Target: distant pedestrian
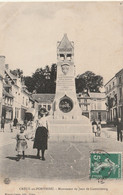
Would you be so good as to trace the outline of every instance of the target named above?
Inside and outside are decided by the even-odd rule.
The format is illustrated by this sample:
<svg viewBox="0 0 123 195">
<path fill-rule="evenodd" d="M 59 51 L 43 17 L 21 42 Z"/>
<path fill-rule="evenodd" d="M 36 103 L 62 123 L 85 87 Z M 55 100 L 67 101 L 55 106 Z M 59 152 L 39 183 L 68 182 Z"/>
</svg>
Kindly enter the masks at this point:
<svg viewBox="0 0 123 195">
<path fill-rule="evenodd" d="M 13 132 L 13 122 L 10 122 L 10 131 Z"/>
<path fill-rule="evenodd" d="M 24 121 L 25 128 L 27 131 L 27 124 L 28 122 L 26 118 Z"/>
<path fill-rule="evenodd" d="M 101 135 L 101 121 L 99 121 L 97 125 L 97 136 L 100 137 Z"/>
<path fill-rule="evenodd" d="M 121 118 L 118 118 L 117 121 L 116 125 L 117 123 L 117 141 L 121 141 L 122 143 L 122 130 L 121 132 L 122 128 Z"/>
<path fill-rule="evenodd" d="M 45 116 L 45 112 L 41 111 L 43 112 L 39 114 L 39 118 L 36 131 L 35 136 L 33 148 L 36 148 L 37 150 L 37 158 L 39 158 L 40 160 L 40 149 L 41 151 L 42 155 L 41 159 L 43 160 L 45 160 L 44 154 L 46 149 L 49 147 L 47 147 L 48 135 L 48 124 L 47 120 Z"/>
<path fill-rule="evenodd" d="M 15 117 L 13 121 L 13 126 L 16 127 L 18 122 L 17 118 Z"/>
<path fill-rule="evenodd" d="M 4 133 L 5 122 L 5 119 L 6 118 L 2 117 L 1 122 L 1 129 Z"/>
<path fill-rule="evenodd" d="M 95 132 L 95 136 L 96 136 L 97 130 L 97 121 L 96 123 L 95 118 L 92 123 L 92 130 L 94 134 Z"/>
<path fill-rule="evenodd" d="M 20 128 L 20 134 L 19 132 L 16 136 L 17 143 L 16 146 L 16 150 L 18 154 L 17 160 L 18 162 L 21 158 L 21 153 L 22 155 L 22 159 L 25 159 L 25 151 L 28 147 L 26 139 L 28 139 L 28 138 L 24 131 L 25 131 L 25 127 L 22 125 Z"/>
</svg>

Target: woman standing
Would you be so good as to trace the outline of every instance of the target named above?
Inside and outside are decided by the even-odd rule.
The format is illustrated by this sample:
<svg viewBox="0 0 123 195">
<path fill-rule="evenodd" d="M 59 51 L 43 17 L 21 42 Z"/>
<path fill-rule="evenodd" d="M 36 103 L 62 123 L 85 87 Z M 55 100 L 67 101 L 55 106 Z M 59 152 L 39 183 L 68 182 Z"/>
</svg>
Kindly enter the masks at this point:
<svg viewBox="0 0 123 195">
<path fill-rule="evenodd" d="M 41 149 L 42 157 L 41 159 L 44 160 L 45 160 L 44 156 L 45 150 L 49 147 L 47 147 L 48 131 L 48 123 L 46 118 L 45 115 L 46 111 L 45 113 L 43 109 L 43 112 L 41 109 L 39 116 L 38 122 L 37 123 L 37 127 L 35 135 L 34 143 L 33 148 L 35 149 L 36 147 L 37 151 L 37 158 L 39 158 L 40 159 L 40 151 Z"/>
</svg>

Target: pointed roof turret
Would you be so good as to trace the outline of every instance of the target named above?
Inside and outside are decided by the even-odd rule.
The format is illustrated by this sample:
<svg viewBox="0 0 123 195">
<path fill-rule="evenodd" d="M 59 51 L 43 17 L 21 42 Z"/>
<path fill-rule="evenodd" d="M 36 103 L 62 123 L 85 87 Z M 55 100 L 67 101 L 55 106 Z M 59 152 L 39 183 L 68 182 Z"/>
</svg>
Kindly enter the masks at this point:
<svg viewBox="0 0 123 195">
<path fill-rule="evenodd" d="M 67 49 L 65 48 L 69 49 L 73 49 L 73 47 L 67 36 L 67 34 L 64 34 L 64 35 L 61 41 L 58 46 L 58 49 Z"/>
</svg>

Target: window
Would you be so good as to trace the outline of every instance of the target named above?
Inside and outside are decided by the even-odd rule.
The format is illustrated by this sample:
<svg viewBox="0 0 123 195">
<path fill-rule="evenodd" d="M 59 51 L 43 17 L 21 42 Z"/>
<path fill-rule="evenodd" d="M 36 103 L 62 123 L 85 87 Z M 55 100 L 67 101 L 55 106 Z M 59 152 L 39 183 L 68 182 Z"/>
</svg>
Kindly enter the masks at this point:
<svg viewBox="0 0 123 195">
<path fill-rule="evenodd" d="M 71 58 L 71 54 L 67 54 L 67 60 L 69 60 L 70 62 Z"/>
<path fill-rule="evenodd" d="M 108 92 L 108 86 L 106 89 L 106 92 Z"/>
<path fill-rule="evenodd" d="M 48 105 L 48 111 L 50 111 L 51 107 L 51 105 Z"/>
<path fill-rule="evenodd" d="M 122 98 L 122 88 L 119 88 L 119 97 L 121 101 Z"/>
<path fill-rule="evenodd" d="M 65 60 L 65 58 L 64 54 L 60 54 L 60 60 L 63 60 L 61 61 Z"/>
<path fill-rule="evenodd" d="M 24 96 L 23 98 L 23 105 L 24 103 Z"/>
<path fill-rule="evenodd" d="M 121 76 L 119 78 L 119 84 L 121 84 L 122 83 Z"/>
<path fill-rule="evenodd" d="M 101 112 L 98 112 L 98 120 L 101 120 Z"/>
<path fill-rule="evenodd" d="M 87 99 L 84 99 L 84 104 L 87 104 Z"/>
<path fill-rule="evenodd" d="M 111 90 L 111 85 L 109 85 L 109 90 Z"/>
<path fill-rule="evenodd" d="M 28 106 L 28 99 L 26 99 L 26 106 Z"/>
</svg>

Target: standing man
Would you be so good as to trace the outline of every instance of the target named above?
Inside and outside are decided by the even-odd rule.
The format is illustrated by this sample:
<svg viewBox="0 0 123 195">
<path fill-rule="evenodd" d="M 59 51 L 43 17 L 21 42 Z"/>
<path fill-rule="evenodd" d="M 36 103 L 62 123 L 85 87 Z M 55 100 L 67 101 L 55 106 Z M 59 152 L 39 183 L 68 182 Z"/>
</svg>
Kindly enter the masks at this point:
<svg viewBox="0 0 123 195">
<path fill-rule="evenodd" d="M 13 126 L 16 127 L 18 122 L 17 118 L 15 117 L 13 122 Z"/>
<path fill-rule="evenodd" d="M 5 119 L 6 118 L 2 117 L 1 122 L 1 129 L 4 133 L 5 122 Z"/>
<path fill-rule="evenodd" d="M 121 118 L 118 118 L 117 121 L 117 141 L 121 141 L 122 143 L 122 134 L 121 130 L 122 130 Z"/>
</svg>

